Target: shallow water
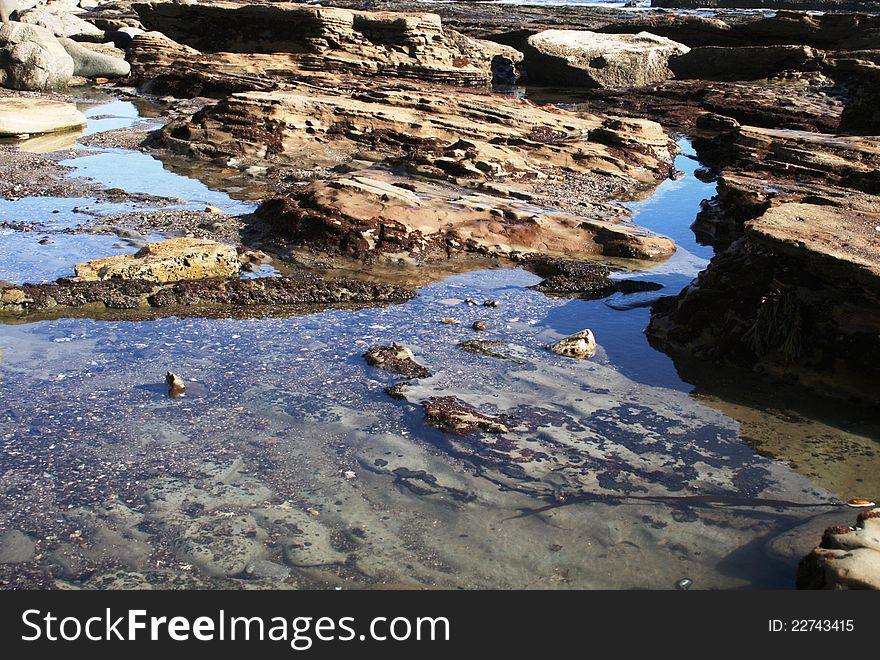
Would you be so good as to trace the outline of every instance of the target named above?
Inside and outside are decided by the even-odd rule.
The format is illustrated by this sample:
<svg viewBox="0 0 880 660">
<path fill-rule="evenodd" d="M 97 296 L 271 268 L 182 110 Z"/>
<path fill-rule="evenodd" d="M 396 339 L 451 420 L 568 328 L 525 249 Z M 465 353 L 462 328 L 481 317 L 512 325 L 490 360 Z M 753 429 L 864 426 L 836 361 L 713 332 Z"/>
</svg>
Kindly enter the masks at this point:
<svg viewBox="0 0 880 660">
<path fill-rule="evenodd" d="M 540 279 L 520 269 L 496 268 L 456 274 L 422 288 L 419 297 L 403 305 L 257 319 L 167 318 L 136 322 L 66 319 L 0 327 L 0 526 L 22 530 L 38 542 L 31 567 L 59 581 L 89 587 L 361 587 L 379 584 L 479 588 L 670 588 L 687 576 L 696 588 L 788 588 L 795 562 L 819 539 L 813 529 L 791 548 L 773 540 L 785 530 L 834 515 L 851 520 L 837 498 L 877 493 L 878 458 L 870 426 L 822 412 L 822 418 L 734 399 L 745 385 L 731 376 L 728 391 L 694 395 L 669 358 L 649 347 L 644 335 L 649 313 L 645 294 L 594 301 L 552 299 L 528 288 Z M 660 282 L 671 295 L 690 282 L 711 255 L 688 231 L 701 201 L 714 191 L 692 175 L 697 163 L 683 154 L 676 163 L 686 176 L 663 184 L 649 200 L 632 204 L 635 222 L 675 238 L 680 251 L 664 265 L 624 276 Z M 143 160 L 144 153 L 108 150 L 69 163 L 108 185 L 129 184 L 124 166 L 154 178 L 140 188 L 206 204 L 206 189 Z M 433 396 L 453 396 L 489 414 L 508 414 L 508 434 L 450 437 L 427 425 L 419 402 Z M 394 341 L 406 344 L 435 375 L 410 384 L 403 403 L 382 392 L 400 379 L 364 364 L 365 349 Z M 601 344 L 598 356 L 587 362 L 558 357 L 543 346 L 587 326 Z M 792 437 L 817 426 L 809 441 L 812 457 L 792 468 L 766 443 L 756 452 L 753 436 Z M 57 272 L 68 249 L 68 268 L 79 259 L 77 242 L 99 251 L 103 237 L 70 235 L 43 273 Z M 473 338 L 498 340 L 506 360 L 463 352 L 457 343 Z M 191 384 L 185 397 L 169 400 L 162 380 L 171 369 Z M 5 257 L 6 279 L 19 280 L 30 264 Z M 22 250 L 23 233 L 0 235 L 0 244 Z M 465 298 L 498 300 L 498 307 L 465 306 Z M 469 329 L 476 319 L 489 323 L 483 334 Z M 448 315 L 462 320 L 459 326 L 438 323 Z"/>
</svg>

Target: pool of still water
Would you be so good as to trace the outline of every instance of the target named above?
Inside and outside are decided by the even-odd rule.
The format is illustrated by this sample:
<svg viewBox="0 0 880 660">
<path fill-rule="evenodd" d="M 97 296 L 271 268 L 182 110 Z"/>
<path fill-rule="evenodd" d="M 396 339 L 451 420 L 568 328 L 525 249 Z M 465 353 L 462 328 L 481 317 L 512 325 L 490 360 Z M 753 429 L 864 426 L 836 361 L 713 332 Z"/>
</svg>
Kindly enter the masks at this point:
<svg viewBox="0 0 880 660">
<path fill-rule="evenodd" d="M 493 268 L 451 276 L 421 288 L 415 301 L 383 308 L 328 310 L 284 318 L 165 318 L 132 323 L 70 318 L 0 327 L 0 525 L 38 539 L 35 565 L 59 582 L 86 587 L 368 587 L 376 585 L 484 588 L 672 588 L 685 577 L 697 588 L 789 588 L 798 555 L 807 552 L 829 517 L 851 518 L 838 499 L 878 492 L 877 419 L 763 390 L 737 375 L 718 374 L 725 387 L 696 389 L 681 379 L 672 360 L 650 347 L 644 335 L 652 297 L 638 294 L 593 301 L 549 298 L 528 288 L 540 279 L 518 268 Z M 0 279 L 38 281 L 70 274 L 75 262 L 119 251 L 117 237 L 66 234 L 56 229 L 76 225 L 83 200 L 26 199 L 0 203 L 0 218 L 55 219 L 37 231 L 0 233 Z M 697 244 L 688 226 L 714 187 L 693 176 L 698 163 L 684 140 L 676 165 L 685 176 L 662 184 L 648 200 L 631 204 L 636 223 L 675 239 L 679 250 L 666 264 L 624 275 L 659 282 L 667 296 L 687 285 L 711 257 L 711 249 Z M 162 163 L 144 152 L 88 148 L 65 164 L 105 185 L 180 198 L 182 206 L 212 204 L 243 213 L 249 206 L 162 167 Z M 503 439 L 449 437 L 425 424 L 421 401 L 445 395 L 512 420 Z M 403 402 L 382 392 L 397 378 L 367 366 L 361 356 L 368 347 L 394 341 L 406 344 L 435 375 L 412 383 Z M 597 358 L 584 363 L 553 355 L 543 346 L 588 326 L 601 344 Z M 118 128 L 138 119 L 136 106 L 112 102 L 90 108 L 90 131 Z M 479 339 L 494 340 L 506 360 L 463 352 L 457 344 L 472 338 L 475 319 L 489 323 Z M 182 375 L 192 387 L 181 399 L 169 399 L 162 384 L 167 369 Z M 499 307 L 464 306 L 465 298 L 497 300 Z M 90 213 L 115 212 L 92 199 Z M 461 325 L 439 324 L 447 315 L 461 319 Z"/>
</svg>

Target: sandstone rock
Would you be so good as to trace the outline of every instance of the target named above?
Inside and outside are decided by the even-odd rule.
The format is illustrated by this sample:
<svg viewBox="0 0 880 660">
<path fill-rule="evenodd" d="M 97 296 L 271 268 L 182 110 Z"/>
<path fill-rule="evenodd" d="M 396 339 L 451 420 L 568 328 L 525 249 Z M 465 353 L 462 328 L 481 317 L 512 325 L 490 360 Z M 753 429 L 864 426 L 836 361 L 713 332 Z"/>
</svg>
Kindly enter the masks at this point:
<svg viewBox="0 0 880 660">
<path fill-rule="evenodd" d="M 45 7 L 38 7 L 23 12 L 19 12 L 17 20 L 22 23 L 44 27 L 49 30 L 57 37 L 71 37 L 79 35 L 97 37 L 103 37 L 103 31 L 87 21 L 68 11 Z"/>
<path fill-rule="evenodd" d="M 547 346 L 548 349 L 559 355 L 581 359 L 586 359 L 594 356 L 597 350 L 598 346 L 594 336 L 591 330 L 586 329 Z"/>
<path fill-rule="evenodd" d="M 859 60 L 842 65 L 838 61 L 837 69 L 846 78 L 851 89 L 851 96 L 841 115 L 840 124 L 840 129 L 845 132 L 866 135 L 880 135 L 880 62 L 873 62 Z"/>
<path fill-rule="evenodd" d="M 365 260 L 387 259 L 417 262 L 447 258 L 451 254 L 469 252 L 493 256 L 509 257 L 538 250 L 548 254 L 582 257 L 596 254 L 651 260 L 664 260 L 676 249 L 671 241 L 621 221 L 618 217 L 592 218 L 550 211 L 536 215 L 527 203 L 502 200 L 478 193 L 468 193 L 433 184 L 401 180 L 376 171 L 369 177 L 359 176 L 314 182 L 295 192 L 264 202 L 256 213 L 271 224 L 279 240 L 332 255 L 343 255 Z"/>
<path fill-rule="evenodd" d="M 62 37 L 58 40 L 74 61 L 74 75 L 89 78 L 117 78 L 129 75 L 131 68 L 129 63 L 123 59 L 111 56 L 83 45 L 73 40 Z"/>
<path fill-rule="evenodd" d="M 56 89 L 66 86 L 73 74 L 74 62 L 50 31 L 40 26 L 11 22 L 0 27 L 0 85 L 14 89 L 40 91 Z"/>
<path fill-rule="evenodd" d="M 855 527 L 839 525 L 828 528 L 823 535 L 820 545 L 802 560 L 798 567 L 796 582 L 798 589 L 831 589 L 836 590 L 859 589 L 880 589 L 880 508 L 860 513 Z"/>
<path fill-rule="evenodd" d="M 644 32 L 633 35 L 614 35 L 585 31 L 563 30 L 546 30 L 529 38 L 525 56 L 525 64 L 531 81 L 587 87 L 616 88 L 640 86 L 672 78 L 669 62 L 671 57 L 688 53 L 689 47 L 669 39 Z"/>
<path fill-rule="evenodd" d="M 4 137 L 24 135 L 30 135 L 77 129 L 84 127 L 88 120 L 73 104 L 37 98 L 26 98 L 6 97 L 0 99 L 0 136 Z"/>
<path fill-rule="evenodd" d="M 159 31 L 176 41 L 206 52 L 225 52 L 249 54 L 287 53 L 295 55 L 289 61 L 302 70 L 338 71 L 363 76 L 386 75 L 467 85 L 484 85 L 490 82 L 493 59 L 501 57 L 512 63 L 520 59 L 515 50 L 496 44 L 485 44 L 443 28 L 440 17 L 435 14 L 406 14 L 387 12 L 358 12 L 345 9 L 288 4 L 256 5 L 218 2 L 210 5 L 151 2 L 132 5 L 147 29 Z"/>
<path fill-rule="evenodd" d="M 678 79 L 725 80 L 752 80 L 770 77 L 789 70 L 800 71 L 814 71 L 820 68 L 823 58 L 815 49 L 806 46 L 780 45 L 775 46 L 723 47 L 708 46 L 691 49 L 688 53 L 672 58 L 669 63 L 670 68 Z"/>
<path fill-rule="evenodd" d="M 160 283 L 202 279 L 231 277 L 239 274 L 240 264 L 235 248 L 211 241 L 185 238 L 180 238 L 149 244 L 133 255 L 117 255 L 77 265 L 75 269 L 77 281 L 87 282 L 111 279 L 140 280 Z"/>
</svg>

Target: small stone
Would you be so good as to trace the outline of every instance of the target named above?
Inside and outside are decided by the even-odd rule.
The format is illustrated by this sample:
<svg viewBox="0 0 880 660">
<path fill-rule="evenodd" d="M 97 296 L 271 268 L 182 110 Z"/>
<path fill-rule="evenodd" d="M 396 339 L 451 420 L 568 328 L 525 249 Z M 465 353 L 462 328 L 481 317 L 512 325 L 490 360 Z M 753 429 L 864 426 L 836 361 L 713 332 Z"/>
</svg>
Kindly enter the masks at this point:
<svg viewBox="0 0 880 660">
<path fill-rule="evenodd" d="M 213 206 L 208 206 L 205 208 L 205 212 L 214 215 L 222 215 L 223 211 L 217 207 Z"/>
<path fill-rule="evenodd" d="M 440 319 L 440 322 L 444 324 L 451 325 L 455 325 L 460 323 L 460 320 L 453 318 L 449 317 L 445 317 Z"/>
<path fill-rule="evenodd" d="M 487 329 L 487 323 L 483 321 L 475 321 L 472 326 L 473 330 L 478 331 L 483 331 Z"/>
<path fill-rule="evenodd" d="M 847 505 L 853 508 L 868 508 L 876 506 L 875 502 L 868 499 L 860 498 L 854 498 L 847 501 Z"/>
<path fill-rule="evenodd" d="M 693 583 L 691 579 L 687 578 L 682 578 L 676 582 L 676 588 L 680 590 L 689 590 Z"/>
<path fill-rule="evenodd" d="M 478 305 L 478 303 L 475 299 L 467 298 L 463 300 L 464 304 L 474 306 Z"/>
<path fill-rule="evenodd" d="M 316 518 L 320 516 L 320 512 L 317 510 L 313 508 L 308 508 L 307 511 L 310 515 L 311 517 Z"/>
<path fill-rule="evenodd" d="M 184 394 L 186 390 L 186 385 L 182 378 L 169 370 L 166 375 L 166 382 L 168 386 L 168 393 L 171 398 L 178 398 Z"/>
<path fill-rule="evenodd" d="M 597 343 L 591 330 L 586 329 L 547 346 L 548 349 L 559 355 L 581 359 L 591 358 L 595 355 L 597 348 Z"/>
<path fill-rule="evenodd" d="M 351 480 L 355 479 L 357 475 L 354 471 L 348 470 L 343 473 L 343 477 L 344 476 L 346 480 Z"/>
<path fill-rule="evenodd" d="M 483 306 L 489 308 L 496 308 L 499 306 L 499 302 L 496 300 L 487 300 L 483 302 Z"/>
</svg>

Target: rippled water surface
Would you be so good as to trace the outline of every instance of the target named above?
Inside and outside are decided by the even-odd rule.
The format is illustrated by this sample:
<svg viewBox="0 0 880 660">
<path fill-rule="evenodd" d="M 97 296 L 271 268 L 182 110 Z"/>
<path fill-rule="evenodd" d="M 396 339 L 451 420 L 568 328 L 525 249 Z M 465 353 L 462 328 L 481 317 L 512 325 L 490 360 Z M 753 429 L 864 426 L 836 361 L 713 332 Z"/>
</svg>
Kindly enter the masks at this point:
<svg viewBox="0 0 880 660">
<path fill-rule="evenodd" d="M 593 301 L 553 299 L 528 288 L 540 279 L 520 269 L 498 267 L 457 274 L 423 287 L 414 301 L 385 308 L 327 310 L 277 319 L 171 318 L 134 322 L 70 319 L 0 326 L 0 492 L 2 529 L 18 529 L 37 542 L 27 570 L 49 571 L 58 584 L 106 587 L 365 587 L 373 585 L 503 588 L 670 588 L 687 576 L 696 588 L 790 588 L 793 566 L 817 539 L 813 530 L 797 542 L 779 540 L 781 534 L 800 525 L 815 526 L 841 514 L 838 498 L 877 492 L 876 426 L 871 418 L 846 417 L 780 398 L 767 406 L 739 376 L 718 377 L 725 387 L 710 391 L 684 382 L 670 359 L 650 348 L 643 334 L 654 292 Z M 713 186 L 696 180 L 692 154 L 677 159 L 684 178 L 664 183 L 649 200 L 632 204 L 636 222 L 675 239 L 680 249 L 671 260 L 644 272 L 623 274 L 664 284 L 660 295 L 675 294 L 704 267 L 712 252 L 696 243 L 688 227 Z M 237 203 L 163 168 L 159 162 L 140 152 L 94 149 L 67 163 L 106 184 L 182 198 L 184 203 Z M 40 259 L 30 232 L 0 233 L 0 258 L 0 278 L 15 281 L 56 277 L 82 258 L 111 253 L 116 237 L 51 234 L 55 253 Z M 421 401 L 450 395 L 489 414 L 505 414 L 508 433 L 459 438 L 426 425 Z M 409 384 L 404 402 L 382 391 L 400 378 L 366 365 L 361 355 L 372 345 L 403 342 L 434 375 Z M 543 346 L 588 326 L 597 335 L 600 353 L 587 363 L 557 356 Z M 73 201 L 26 200 L 0 204 L 1 217 L 58 210 L 58 223 L 70 222 Z M 191 384 L 185 397 L 168 399 L 162 380 L 171 369 Z M 492 357 L 462 351 L 458 343 L 475 338 L 498 341 Z M 498 300 L 498 307 L 465 306 L 465 298 Z M 489 327 L 478 335 L 469 328 L 476 319 Z M 462 324 L 439 324 L 450 315 Z"/>
</svg>

